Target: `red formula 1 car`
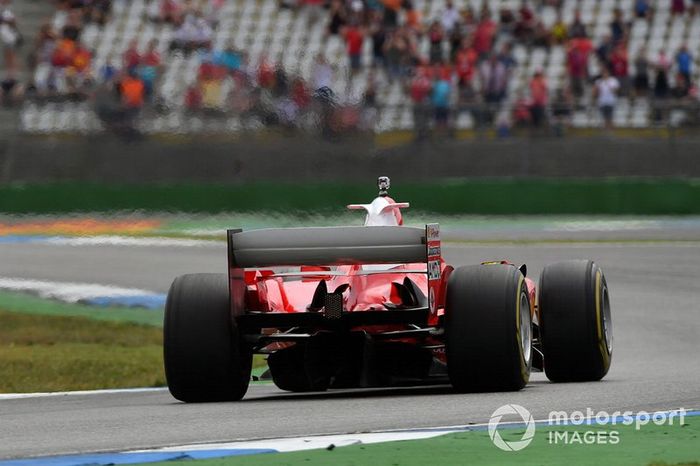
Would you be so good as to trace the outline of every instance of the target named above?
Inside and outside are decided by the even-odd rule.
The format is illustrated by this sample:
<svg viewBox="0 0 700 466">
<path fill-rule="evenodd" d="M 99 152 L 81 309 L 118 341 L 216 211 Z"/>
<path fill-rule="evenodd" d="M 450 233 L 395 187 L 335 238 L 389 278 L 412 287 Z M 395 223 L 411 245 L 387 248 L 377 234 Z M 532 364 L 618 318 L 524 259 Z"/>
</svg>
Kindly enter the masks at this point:
<svg viewBox="0 0 700 466">
<path fill-rule="evenodd" d="M 455 269 L 442 259 L 438 224 L 429 224 L 422 228 L 402 226 L 401 210 L 409 204 L 394 202 L 387 194 L 389 179 L 379 178 L 380 194 L 371 204 L 348 207 L 367 210 L 365 226 L 347 227 L 268 229 L 247 231 L 228 230 L 228 274 L 197 274 L 181 276 L 173 282 L 167 298 L 164 329 L 165 372 L 172 396 L 186 402 L 237 400 L 243 398 L 249 384 L 253 354 L 266 354 L 272 380 L 282 390 L 303 392 L 339 388 L 438 383 L 451 383 L 458 392 L 518 390 L 526 386 L 532 368 L 543 369 L 551 381 L 581 381 L 601 379 L 609 369 L 612 353 L 612 332 L 608 291 L 602 270 L 592 261 L 568 261 L 547 266 L 540 275 L 539 291 L 525 269 L 500 260 Z"/>
</svg>

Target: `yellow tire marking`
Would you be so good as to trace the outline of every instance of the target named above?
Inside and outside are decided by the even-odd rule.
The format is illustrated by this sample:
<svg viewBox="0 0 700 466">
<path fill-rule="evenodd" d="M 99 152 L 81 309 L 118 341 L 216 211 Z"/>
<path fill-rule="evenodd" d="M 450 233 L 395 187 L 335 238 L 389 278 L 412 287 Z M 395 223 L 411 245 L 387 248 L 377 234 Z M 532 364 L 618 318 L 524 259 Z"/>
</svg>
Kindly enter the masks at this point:
<svg viewBox="0 0 700 466">
<path fill-rule="evenodd" d="M 601 274 L 600 270 L 597 270 L 595 280 L 595 295 L 596 317 L 597 332 L 599 349 L 605 366 L 607 367 L 609 363 L 609 355 L 602 327 L 601 310 Z"/>
<path fill-rule="evenodd" d="M 522 338 L 520 328 L 521 328 L 520 307 L 520 297 L 522 290 L 522 285 L 524 281 L 524 277 L 521 275 L 518 285 L 517 289 L 516 308 L 516 328 L 517 340 L 519 344 L 520 361 L 521 373 L 522 379 L 527 382 L 529 380 L 529 376 L 527 373 L 527 361 L 524 360 L 525 352 L 524 354 L 523 347 Z"/>
</svg>

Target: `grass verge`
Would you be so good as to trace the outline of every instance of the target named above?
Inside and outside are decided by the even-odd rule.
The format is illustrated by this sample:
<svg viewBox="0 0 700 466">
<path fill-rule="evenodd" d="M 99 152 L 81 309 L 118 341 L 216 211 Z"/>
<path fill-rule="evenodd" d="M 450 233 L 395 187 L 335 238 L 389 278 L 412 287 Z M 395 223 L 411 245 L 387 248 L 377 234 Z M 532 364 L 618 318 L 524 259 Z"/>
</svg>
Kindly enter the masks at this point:
<svg viewBox="0 0 700 466">
<path fill-rule="evenodd" d="M 514 466 L 536 465 L 543 466 L 559 466 L 563 464 L 572 466 L 599 465 L 699 466 L 700 452 L 697 447 L 700 443 L 700 417 L 686 417 L 684 426 L 680 426 L 677 421 L 672 425 L 657 426 L 649 424 L 636 431 L 633 426 L 539 427 L 531 445 L 520 451 L 501 451 L 492 444 L 487 431 L 480 430 L 442 436 L 431 439 L 348 446 L 339 448 L 286 453 L 278 453 L 231 457 L 190 462 L 194 466 L 259 466 L 273 464 L 281 466 L 325 466 L 331 464 L 341 466 L 358 466 L 368 464 L 375 466 L 423 466 L 427 464 L 452 465 L 476 464 L 483 465 Z M 619 443 L 595 444 L 578 443 L 570 444 L 553 444 L 549 442 L 549 432 L 579 432 L 582 436 L 584 431 L 603 432 L 618 431 Z M 520 440 L 524 431 L 517 429 L 499 430 L 504 440 Z"/>
<path fill-rule="evenodd" d="M 64 303 L 15 292 L 0 292 L 0 393 L 19 392 L 84 390 L 106 388 L 123 388 L 165 386 L 162 353 L 162 333 L 163 311 L 137 308 L 103 307 Z M 255 354 L 253 361 L 253 374 L 259 377 L 267 368 L 264 356 Z"/>
<path fill-rule="evenodd" d="M 32 392 L 161 386 L 165 384 L 162 357 L 162 331 L 154 326 L 133 323 L 100 321 L 83 317 L 22 314 L 0 310 L 0 392 Z"/>
</svg>

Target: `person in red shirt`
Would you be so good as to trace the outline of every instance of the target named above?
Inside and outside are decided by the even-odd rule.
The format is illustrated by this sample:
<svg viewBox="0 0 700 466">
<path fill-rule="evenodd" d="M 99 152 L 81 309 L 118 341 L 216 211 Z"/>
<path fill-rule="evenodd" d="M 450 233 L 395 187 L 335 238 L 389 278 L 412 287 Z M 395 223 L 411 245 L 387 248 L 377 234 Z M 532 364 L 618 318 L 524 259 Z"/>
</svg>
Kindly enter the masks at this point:
<svg viewBox="0 0 700 466">
<path fill-rule="evenodd" d="M 534 75 L 529 84 L 531 97 L 531 108 L 530 108 L 533 125 L 537 128 L 541 127 L 545 121 L 545 111 L 548 101 L 548 86 L 545 78 L 541 70 L 536 70 Z"/>
<path fill-rule="evenodd" d="M 364 32 L 360 26 L 354 23 L 352 25 L 346 28 L 343 33 L 346 43 L 347 50 L 350 62 L 351 69 L 353 73 L 357 72 L 361 66 L 361 57 L 364 40 Z"/>
<path fill-rule="evenodd" d="M 432 83 L 430 77 L 430 69 L 425 66 L 421 66 L 416 69 L 416 75 L 412 80 L 409 87 L 409 92 L 413 105 L 414 127 L 416 132 L 416 136 L 418 140 L 424 139 L 427 135 L 428 129 L 428 124 L 430 116 L 430 109 L 429 96 L 432 89 Z"/>
<path fill-rule="evenodd" d="M 478 57 L 477 53 L 471 45 L 470 40 L 465 38 L 462 42 L 461 46 L 455 57 L 455 69 L 458 81 L 460 87 L 468 85 L 471 81 L 474 74 L 474 70 Z"/>
<path fill-rule="evenodd" d="M 571 81 L 572 91 L 576 97 L 582 97 L 585 80 L 588 78 L 588 59 L 592 46 L 590 40 L 586 38 L 574 38 L 569 43 L 569 49 L 567 55 L 567 70 Z"/>
<path fill-rule="evenodd" d="M 485 57 L 491 50 L 494 37 L 496 30 L 496 23 L 491 20 L 491 16 L 489 10 L 485 9 L 482 13 L 481 19 L 477 26 L 474 36 L 473 46 L 480 58 Z"/>
<path fill-rule="evenodd" d="M 618 92 L 622 95 L 626 95 L 628 84 L 628 57 L 626 47 L 622 44 L 618 44 L 611 55 L 610 62 L 610 68 L 611 74 L 618 80 L 620 87 Z"/>
<path fill-rule="evenodd" d="M 139 65 L 141 61 L 141 56 L 138 50 L 138 41 L 134 38 L 129 44 L 128 49 L 124 52 L 123 59 L 124 69 L 130 72 L 136 69 Z"/>
</svg>

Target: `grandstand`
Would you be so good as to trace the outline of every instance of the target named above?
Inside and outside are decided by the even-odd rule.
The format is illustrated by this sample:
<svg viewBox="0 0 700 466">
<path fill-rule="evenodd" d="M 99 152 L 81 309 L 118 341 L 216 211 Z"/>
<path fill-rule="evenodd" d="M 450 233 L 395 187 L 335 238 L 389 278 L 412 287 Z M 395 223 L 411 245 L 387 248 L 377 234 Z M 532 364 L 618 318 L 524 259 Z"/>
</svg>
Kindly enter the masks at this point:
<svg viewBox="0 0 700 466">
<path fill-rule="evenodd" d="M 281 63 L 288 73 L 302 77 L 308 84 L 312 81 L 314 64 L 318 54 L 323 54 L 334 69 L 332 87 L 339 102 L 350 105 L 360 103 L 368 86 L 376 86 L 376 104 L 379 110 L 372 129 L 378 132 L 412 129 L 416 123 L 405 80 L 388 80 L 384 73 L 372 69 L 372 43 L 366 38 L 362 46 L 362 68 L 354 74 L 350 69 L 344 39 L 338 35 L 326 35 L 330 15 L 311 8 L 281 8 L 278 0 L 227 0 L 215 11 L 216 21 L 211 42 L 212 50 L 222 50 L 231 44 L 238 50 L 246 51 L 249 69 L 257 69 L 265 59 L 270 63 Z M 155 89 L 159 106 L 137 120 L 139 129 L 146 133 L 211 131 L 235 131 L 246 125 L 235 112 L 227 112 L 216 118 L 192 117 L 185 109 L 189 88 L 197 82 L 203 60 L 207 60 L 207 53 L 187 53 L 169 50 L 177 35 L 177 27 L 170 23 L 152 21 L 161 0 L 113 0 L 110 18 L 103 24 L 92 22 L 82 28 L 81 40 L 92 52 L 91 73 L 97 80 L 101 70 L 110 59 L 119 61 L 134 39 L 142 52 L 154 38 L 163 61 Z M 545 28 L 552 29 L 559 15 L 569 25 L 578 9 L 593 45 L 600 44 L 609 33 L 615 10 L 620 8 L 629 28 L 625 42 L 630 61 L 643 49 L 652 62 L 661 50 L 667 50 L 671 59 L 682 44 L 686 44 L 695 60 L 700 53 L 700 14 L 672 14 L 670 1 L 655 1 L 652 19 L 634 17 L 635 0 L 565 0 L 559 10 L 548 2 L 537 3 L 536 13 Z M 510 115 L 519 98 L 527 97 L 529 80 L 538 69 L 546 76 L 550 96 L 558 89 L 567 86 L 567 47 L 565 43 L 542 47 L 522 44 L 507 34 L 497 34 L 492 50 L 500 50 L 504 42 L 513 42 L 512 53 L 517 64 L 509 75 L 508 91 L 498 110 L 501 114 Z M 95 115 L 93 102 L 89 100 L 74 101 L 54 99 L 27 99 L 21 110 L 21 129 L 29 133 L 66 132 L 98 132 L 104 129 L 103 123 Z M 620 127 L 644 127 L 652 125 L 651 98 L 622 96 L 616 103 L 614 125 Z M 600 127 L 602 122 L 597 109 L 591 107 L 591 86 L 587 86 L 580 100 L 588 105 L 573 107 L 569 124 L 576 127 Z M 495 19 L 504 7 L 517 11 L 521 4 L 521 0 L 503 0 L 483 2 L 479 0 L 454 1 L 458 10 L 470 6 L 476 13 L 487 7 Z M 446 5 L 446 0 L 415 0 L 412 6 L 421 13 L 425 25 L 439 18 Z M 453 124 L 457 129 L 471 129 L 476 124 L 470 112 L 455 112 Z M 34 69 L 33 82 L 45 81 L 52 65 L 44 62 Z M 428 33 L 418 39 L 418 53 L 425 58 L 431 53 Z M 60 29 L 67 21 L 67 11 L 59 10 L 53 14 L 53 28 Z M 588 59 L 589 76 L 596 76 L 601 72 L 598 61 L 592 53 Z M 236 84 L 234 80 L 225 80 L 220 92 L 226 96 Z M 669 122 L 682 121 L 684 109 L 671 112 Z M 208 0 L 194 1 L 206 13 L 213 8 Z M 693 66 L 692 82 L 697 82 L 699 67 Z M 59 78 L 55 84 L 59 92 L 66 86 Z M 447 56 L 449 44 L 446 39 L 442 45 Z M 402 10 L 399 19 L 400 24 L 406 12 Z M 451 99 L 456 102 L 456 91 Z"/>
</svg>

